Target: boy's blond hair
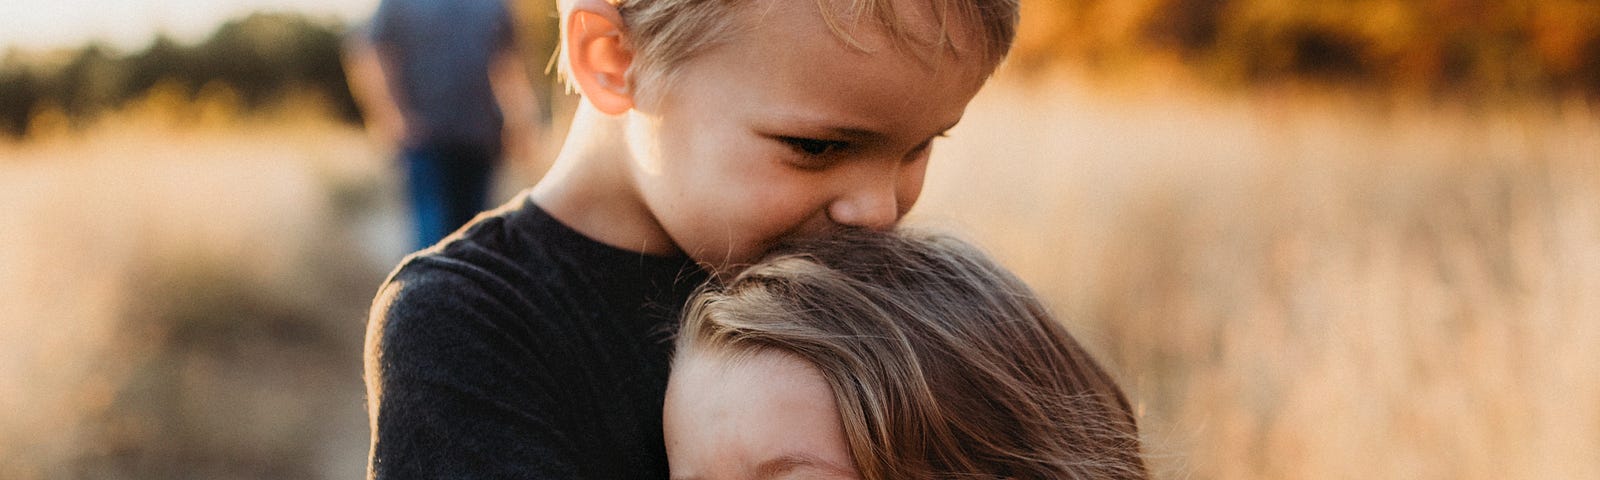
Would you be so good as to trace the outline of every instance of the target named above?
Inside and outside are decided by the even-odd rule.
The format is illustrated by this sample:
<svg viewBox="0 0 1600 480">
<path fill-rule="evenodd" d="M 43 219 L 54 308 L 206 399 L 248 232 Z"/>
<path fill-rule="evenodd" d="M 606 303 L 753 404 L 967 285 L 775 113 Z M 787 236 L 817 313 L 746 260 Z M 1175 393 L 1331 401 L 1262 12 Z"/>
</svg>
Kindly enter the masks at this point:
<svg viewBox="0 0 1600 480">
<path fill-rule="evenodd" d="M 960 55 L 977 54 L 985 73 L 992 72 L 1010 49 L 1018 20 L 1019 0 L 900 0 L 927 2 L 934 17 L 935 38 L 916 38 L 906 16 L 896 11 L 893 0 L 815 0 L 832 32 L 851 47 L 865 51 L 866 47 L 849 33 L 847 27 L 858 22 L 876 23 L 900 47 L 926 58 L 930 52 L 950 51 Z M 635 91 L 643 84 L 658 90 L 669 89 L 676 69 L 696 54 L 720 44 L 738 32 L 736 9 L 748 6 L 755 0 L 606 0 L 617 8 L 624 23 L 624 41 L 635 53 L 627 77 L 628 87 Z M 960 51 L 951 40 L 951 29 L 970 28 L 977 33 L 972 42 L 975 52 Z M 559 52 L 558 64 L 561 76 L 572 87 L 566 56 L 567 45 L 563 42 Z"/>
</svg>

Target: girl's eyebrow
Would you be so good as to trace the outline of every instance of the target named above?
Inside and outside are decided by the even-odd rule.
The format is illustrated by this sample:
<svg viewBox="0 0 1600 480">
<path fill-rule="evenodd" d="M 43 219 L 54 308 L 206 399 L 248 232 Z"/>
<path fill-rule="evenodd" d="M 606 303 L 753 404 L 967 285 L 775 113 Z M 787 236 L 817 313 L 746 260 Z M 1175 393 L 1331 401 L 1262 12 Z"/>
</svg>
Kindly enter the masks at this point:
<svg viewBox="0 0 1600 480">
<path fill-rule="evenodd" d="M 762 462 L 755 470 L 752 478 L 759 480 L 764 479 L 775 478 L 791 471 L 801 468 L 813 468 L 841 478 L 854 478 L 856 473 L 854 467 L 846 467 L 812 455 L 802 453 L 785 455 Z"/>
</svg>

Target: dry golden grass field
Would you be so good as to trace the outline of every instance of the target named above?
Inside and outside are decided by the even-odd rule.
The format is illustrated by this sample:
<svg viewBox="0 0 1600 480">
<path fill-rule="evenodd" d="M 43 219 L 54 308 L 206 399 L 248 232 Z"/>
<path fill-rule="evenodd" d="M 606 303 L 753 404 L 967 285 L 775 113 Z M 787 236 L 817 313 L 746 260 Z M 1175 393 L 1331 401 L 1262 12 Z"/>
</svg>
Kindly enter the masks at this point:
<svg viewBox="0 0 1600 480">
<path fill-rule="evenodd" d="M 919 216 L 967 230 L 1035 286 L 1118 373 L 1144 414 L 1142 427 L 1152 462 L 1164 478 L 1289 479 L 1398 478 L 1600 478 L 1600 311 L 1600 105 L 1575 100 L 1559 105 L 1434 106 L 1283 91 L 1244 97 L 1211 97 L 1172 90 L 1122 94 L 1058 85 L 1047 89 L 998 88 L 985 91 L 939 153 Z"/>
<path fill-rule="evenodd" d="M 1161 478 L 1272 479 L 1417 478 L 1600 478 L 1600 194 L 1600 106 L 1594 103 L 1441 105 L 1281 90 L 1244 95 L 1198 94 L 1180 87 L 1116 91 L 1063 79 L 1026 84 L 1003 76 L 976 99 L 962 125 L 937 147 L 925 195 L 910 223 L 955 230 L 984 245 L 1031 283 L 1119 376 L 1141 412 L 1147 452 Z M 394 170 L 362 133 L 298 109 L 240 120 L 218 120 L 209 107 L 163 105 L 155 99 L 83 132 L 41 130 L 40 138 L 0 146 L 0 412 L 0 478 L 353 478 L 364 469 L 366 422 L 361 406 L 359 343 L 367 300 L 404 247 Z M 539 162 L 528 159 L 506 182 L 531 183 Z"/>
</svg>

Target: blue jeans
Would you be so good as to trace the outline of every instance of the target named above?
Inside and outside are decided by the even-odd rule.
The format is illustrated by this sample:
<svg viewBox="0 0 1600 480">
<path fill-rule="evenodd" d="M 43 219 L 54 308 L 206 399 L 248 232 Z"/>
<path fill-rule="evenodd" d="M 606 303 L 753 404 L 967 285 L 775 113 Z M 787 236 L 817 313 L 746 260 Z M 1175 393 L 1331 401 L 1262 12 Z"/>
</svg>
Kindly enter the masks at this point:
<svg viewBox="0 0 1600 480">
<path fill-rule="evenodd" d="M 427 248 L 468 222 L 486 207 L 487 199 L 499 152 L 492 148 L 455 144 L 424 144 L 402 150 L 402 157 L 407 169 L 408 194 L 413 216 L 415 249 Z"/>
</svg>

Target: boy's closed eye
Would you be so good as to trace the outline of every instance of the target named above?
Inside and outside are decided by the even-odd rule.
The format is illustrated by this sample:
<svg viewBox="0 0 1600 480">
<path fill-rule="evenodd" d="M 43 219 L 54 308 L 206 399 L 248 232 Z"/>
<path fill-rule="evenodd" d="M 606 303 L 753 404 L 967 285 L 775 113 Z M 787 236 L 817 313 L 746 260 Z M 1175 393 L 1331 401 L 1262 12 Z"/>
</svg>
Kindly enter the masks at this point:
<svg viewBox="0 0 1600 480">
<path fill-rule="evenodd" d="M 850 143 L 843 141 L 798 137 L 780 136 L 776 139 L 786 144 L 797 153 L 812 156 L 821 156 L 836 153 L 848 147 Z"/>
<path fill-rule="evenodd" d="M 926 140 L 912 149 L 906 157 L 908 161 L 913 160 L 931 151 L 933 143 L 939 139 L 948 137 L 948 129 L 947 129 Z"/>
<path fill-rule="evenodd" d="M 780 135 L 771 137 L 786 147 L 795 154 L 790 163 L 803 170 L 819 170 L 824 169 L 833 163 L 841 154 L 852 146 L 849 142 L 837 140 L 830 140 L 802 137 L 784 136 Z"/>
<path fill-rule="evenodd" d="M 834 159 L 855 146 L 851 142 L 839 140 L 828 140 L 815 138 L 775 135 L 770 137 L 783 144 L 801 158 L 793 163 L 803 169 L 821 169 L 832 163 Z M 937 134 L 914 147 L 905 157 L 907 161 L 913 161 L 923 156 L 930 150 L 935 139 L 948 137 L 948 132 L 944 131 Z"/>
</svg>

